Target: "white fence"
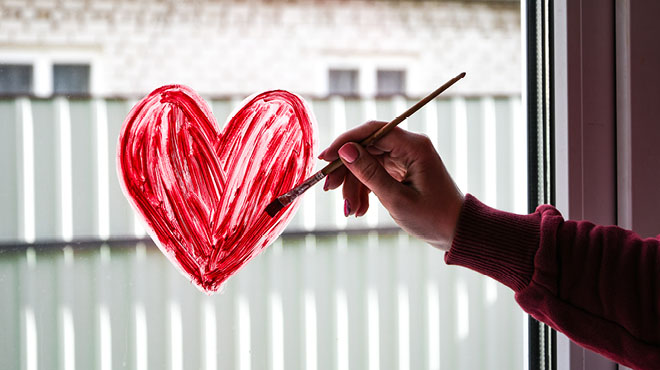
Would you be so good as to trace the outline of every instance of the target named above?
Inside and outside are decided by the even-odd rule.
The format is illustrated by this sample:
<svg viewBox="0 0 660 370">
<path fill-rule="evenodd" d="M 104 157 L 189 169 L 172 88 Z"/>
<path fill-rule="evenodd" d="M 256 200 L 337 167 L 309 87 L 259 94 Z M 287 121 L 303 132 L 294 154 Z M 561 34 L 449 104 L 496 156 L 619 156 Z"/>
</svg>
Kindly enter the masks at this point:
<svg viewBox="0 0 660 370">
<path fill-rule="evenodd" d="M 119 189 L 115 171 L 115 143 L 121 124 L 132 103 L 122 100 L 0 100 L 0 174 L 0 321 L 0 369 L 300 369 L 523 369 L 524 318 L 508 289 L 465 269 L 443 265 L 444 254 L 392 229 L 394 225 L 382 206 L 373 208 L 363 219 L 344 218 L 340 191 L 325 193 L 319 187 L 306 194 L 303 205 L 283 236 L 230 280 L 222 293 L 208 298 L 188 283 L 150 242 L 121 242 L 122 238 L 143 238 L 145 233 Z M 521 119 L 519 97 L 456 97 L 433 102 L 406 123 L 409 129 L 427 134 L 434 142 L 461 188 L 502 209 L 526 212 L 526 130 Z M 310 101 L 319 122 L 321 146 L 348 128 L 371 118 L 388 120 L 413 102 L 404 100 L 354 100 L 332 99 Z M 236 101 L 211 101 L 218 120 L 222 123 Z"/>
</svg>

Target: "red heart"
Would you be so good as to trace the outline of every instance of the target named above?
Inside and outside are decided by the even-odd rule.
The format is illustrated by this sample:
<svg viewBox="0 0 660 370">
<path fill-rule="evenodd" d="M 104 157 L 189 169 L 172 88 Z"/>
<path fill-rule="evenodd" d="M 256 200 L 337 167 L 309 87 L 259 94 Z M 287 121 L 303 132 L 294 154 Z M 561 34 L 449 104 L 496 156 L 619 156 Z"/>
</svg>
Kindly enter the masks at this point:
<svg viewBox="0 0 660 370">
<path fill-rule="evenodd" d="M 316 146 L 316 124 L 313 116 L 301 98 L 286 91 L 269 91 L 247 99 L 231 118 L 221 132 L 207 105 L 192 89 L 178 85 L 168 85 L 155 90 L 133 108 L 124 122 L 118 145 L 118 170 L 125 194 L 144 219 L 152 237 L 161 250 L 182 272 L 207 293 L 217 291 L 225 280 L 277 238 L 293 216 L 298 205 L 297 201 L 272 218 L 264 212 L 266 206 L 277 196 L 288 191 L 309 176 L 313 168 L 313 153 Z"/>
</svg>

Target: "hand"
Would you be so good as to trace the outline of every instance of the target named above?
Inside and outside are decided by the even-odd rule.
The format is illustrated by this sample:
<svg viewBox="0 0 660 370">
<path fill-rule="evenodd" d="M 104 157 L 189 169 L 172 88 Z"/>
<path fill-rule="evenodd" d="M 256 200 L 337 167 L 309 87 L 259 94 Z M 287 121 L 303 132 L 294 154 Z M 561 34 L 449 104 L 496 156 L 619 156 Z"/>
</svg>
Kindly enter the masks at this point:
<svg viewBox="0 0 660 370">
<path fill-rule="evenodd" d="M 345 165 L 327 176 L 324 190 L 334 189 L 343 184 L 344 209 L 346 217 L 353 214 L 357 217 L 364 215 L 369 207 L 369 192 L 373 191 L 395 221 L 399 225 L 407 232 L 442 250 L 448 250 L 451 246 L 464 197 L 453 181 L 428 137 L 406 131 L 397 127 L 371 146 L 364 148 L 357 143 L 387 123 L 386 122 L 370 121 L 342 134 L 325 150 L 318 157 L 323 160 L 332 161 L 340 157 Z"/>
</svg>

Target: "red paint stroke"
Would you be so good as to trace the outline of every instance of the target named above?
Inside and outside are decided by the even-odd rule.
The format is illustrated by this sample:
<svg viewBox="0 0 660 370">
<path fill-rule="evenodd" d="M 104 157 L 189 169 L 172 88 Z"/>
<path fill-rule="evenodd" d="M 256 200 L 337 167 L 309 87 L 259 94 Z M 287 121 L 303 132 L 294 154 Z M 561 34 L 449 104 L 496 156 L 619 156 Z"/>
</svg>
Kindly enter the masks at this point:
<svg viewBox="0 0 660 370">
<path fill-rule="evenodd" d="M 155 90 L 133 108 L 124 122 L 118 145 L 118 170 L 124 192 L 134 207 L 143 218 L 153 239 L 170 261 L 203 290 L 210 294 L 219 290 L 223 282 L 277 238 L 294 215 L 298 201 L 271 218 L 263 210 L 276 197 L 296 186 L 311 174 L 314 164 L 314 150 L 316 146 L 316 124 L 313 116 L 302 99 L 296 95 L 285 91 L 270 91 L 248 98 L 229 120 L 221 133 L 210 110 L 201 97 L 188 87 L 177 85 L 168 85 Z"/>
</svg>

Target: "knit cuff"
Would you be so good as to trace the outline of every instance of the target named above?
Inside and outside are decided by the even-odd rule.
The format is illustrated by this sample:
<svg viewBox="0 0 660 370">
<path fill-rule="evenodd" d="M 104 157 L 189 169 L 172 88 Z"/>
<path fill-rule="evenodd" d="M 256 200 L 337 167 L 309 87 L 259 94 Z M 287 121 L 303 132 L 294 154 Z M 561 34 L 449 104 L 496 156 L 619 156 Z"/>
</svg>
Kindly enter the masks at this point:
<svg viewBox="0 0 660 370">
<path fill-rule="evenodd" d="M 471 195 L 467 194 L 460 214 L 456 232 L 451 249 L 445 255 L 445 262 L 466 267 L 493 278 L 518 292 L 527 286 L 531 280 L 534 269 L 534 258 L 539 245 L 540 225 L 541 220 L 539 214 L 521 215 L 500 211 L 487 206 Z"/>
</svg>

